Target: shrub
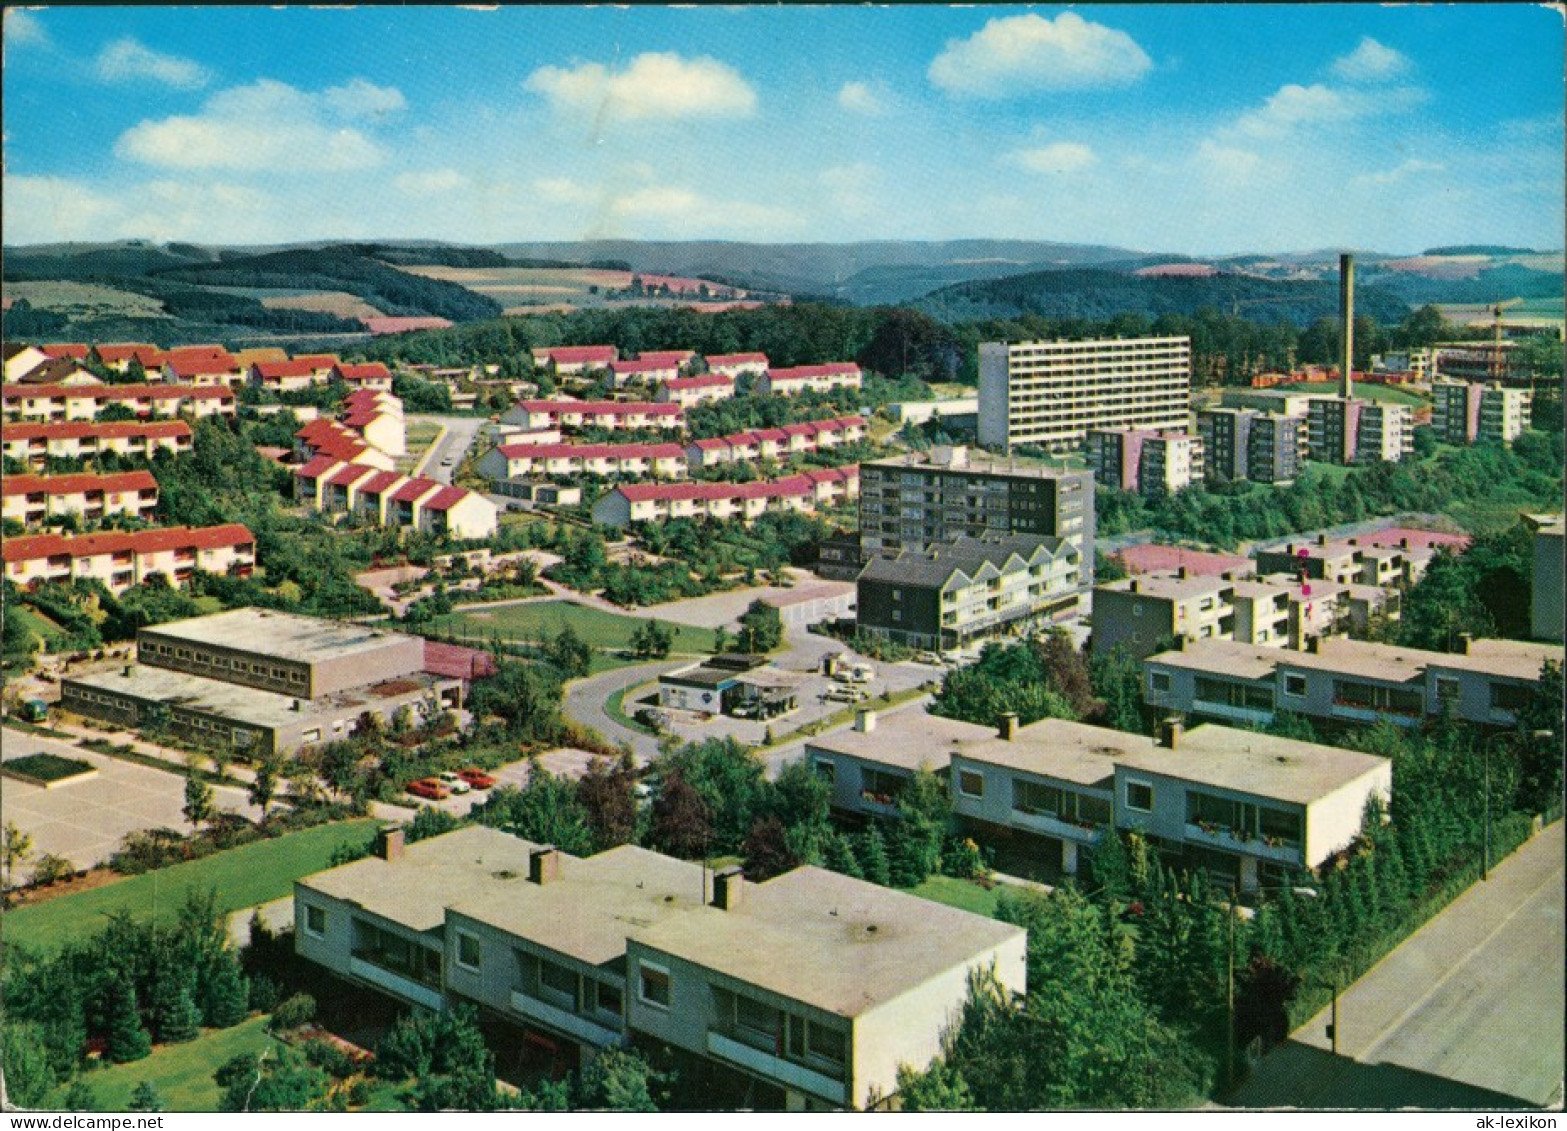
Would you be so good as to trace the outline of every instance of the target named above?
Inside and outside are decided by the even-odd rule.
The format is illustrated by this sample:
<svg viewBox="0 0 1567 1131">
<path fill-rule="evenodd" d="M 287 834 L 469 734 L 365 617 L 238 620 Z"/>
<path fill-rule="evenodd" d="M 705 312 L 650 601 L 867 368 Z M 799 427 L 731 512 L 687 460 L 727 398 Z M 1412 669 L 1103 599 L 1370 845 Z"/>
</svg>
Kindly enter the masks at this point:
<svg viewBox="0 0 1567 1131">
<path fill-rule="evenodd" d="M 268 1027 L 272 1032 L 281 1032 L 296 1029 L 312 1021 L 316 1013 L 316 1001 L 311 995 L 304 993 L 297 993 L 282 1002 L 275 1009 Z"/>
<path fill-rule="evenodd" d="M 32 884 L 40 886 L 46 886 L 73 877 L 77 870 L 74 863 L 59 855 L 48 853 L 37 858 L 32 874 Z"/>
</svg>

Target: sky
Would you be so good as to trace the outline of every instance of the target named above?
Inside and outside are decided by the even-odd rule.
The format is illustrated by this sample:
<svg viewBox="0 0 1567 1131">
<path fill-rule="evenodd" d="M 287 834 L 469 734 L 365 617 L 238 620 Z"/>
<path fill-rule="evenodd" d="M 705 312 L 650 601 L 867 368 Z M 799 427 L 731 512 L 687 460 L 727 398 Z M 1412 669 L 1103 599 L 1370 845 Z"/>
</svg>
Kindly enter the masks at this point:
<svg viewBox="0 0 1567 1131">
<path fill-rule="evenodd" d="M 827 242 L 885 239 L 1021 238 L 1202 255 L 1345 247 L 1399 254 L 1464 242 L 1560 249 L 1564 222 L 1564 17 L 1552 8 L 1517 3 L 1461 6 L 1245 5 L 408 8 L 112 7 L 5 9 L 3 71 L 4 243 L 133 238 L 240 245 L 322 239 L 428 238 L 475 244 L 604 238 Z"/>
</svg>

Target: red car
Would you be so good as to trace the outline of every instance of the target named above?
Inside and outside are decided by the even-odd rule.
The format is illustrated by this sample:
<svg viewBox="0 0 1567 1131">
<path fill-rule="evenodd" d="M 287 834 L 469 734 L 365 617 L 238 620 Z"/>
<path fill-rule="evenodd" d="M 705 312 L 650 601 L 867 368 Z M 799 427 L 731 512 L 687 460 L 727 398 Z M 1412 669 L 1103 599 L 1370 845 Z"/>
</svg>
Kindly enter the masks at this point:
<svg viewBox="0 0 1567 1131">
<path fill-rule="evenodd" d="M 497 778 L 476 768 L 468 768 L 458 772 L 458 777 L 476 789 L 482 790 L 494 787 L 497 783 Z"/>
<path fill-rule="evenodd" d="M 449 796 L 449 792 L 441 782 L 433 778 L 427 778 L 410 783 L 406 788 L 407 792 L 415 796 L 435 800 L 443 800 Z"/>
</svg>

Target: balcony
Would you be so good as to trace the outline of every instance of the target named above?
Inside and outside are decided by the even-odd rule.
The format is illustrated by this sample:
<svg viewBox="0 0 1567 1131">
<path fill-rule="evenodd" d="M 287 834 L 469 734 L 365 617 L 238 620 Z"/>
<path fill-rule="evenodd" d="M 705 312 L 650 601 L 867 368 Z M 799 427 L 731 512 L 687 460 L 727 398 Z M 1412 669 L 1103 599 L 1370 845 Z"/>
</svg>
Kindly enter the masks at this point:
<svg viewBox="0 0 1567 1131">
<path fill-rule="evenodd" d="M 350 957 L 349 972 L 353 977 L 384 990 L 406 1001 L 421 1005 L 435 1011 L 442 1011 L 444 1002 L 441 992 L 413 979 L 397 973 L 359 957 Z"/>
<path fill-rule="evenodd" d="M 1266 725 L 1272 721 L 1274 714 L 1273 709 L 1266 709 L 1237 706 L 1224 702 L 1200 699 L 1193 699 L 1192 708 L 1194 712 L 1217 718 L 1227 719 L 1249 724 Z M 1154 698 L 1150 696 L 1149 702 L 1153 702 Z"/>
<path fill-rule="evenodd" d="M 1418 726 L 1422 720 L 1422 714 L 1405 708 L 1379 707 L 1370 706 L 1336 697 L 1329 708 L 1330 717 L 1362 722 L 1375 723 L 1384 719 L 1404 728 Z"/>
<path fill-rule="evenodd" d="M 1187 823 L 1185 827 L 1185 839 L 1189 843 L 1250 856 L 1260 859 L 1298 867 L 1304 865 L 1302 845 L 1275 837 L 1265 838 L 1255 835 L 1243 835 L 1232 829 L 1216 825 Z"/>
<path fill-rule="evenodd" d="M 1102 837 L 1103 826 L 1081 824 L 1065 819 L 1055 814 L 1042 811 L 1035 812 L 1013 807 L 1009 823 L 1014 828 L 1071 841 L 1085 845 L 1097 845 Z"/>
<path fill-rule="evenodd" d="M 514 989 L 510 995 L 510 1004 L 513 1011 L 597 1048 L 622 1044 L 625 1034 L 618 1028 L 612 1028 Z"/>
<path fill-rule="evenodd" d="M 751 1071 L 765 1078 L 809 1093 L 835 1104 L 844 1105 L 848 1103 L 847 1089 L 844 1082 L 742 1043 L 717 1031 L 709 1030 L 707 1037 L 707 1049 L 713 1056 Z"/>
</svg>

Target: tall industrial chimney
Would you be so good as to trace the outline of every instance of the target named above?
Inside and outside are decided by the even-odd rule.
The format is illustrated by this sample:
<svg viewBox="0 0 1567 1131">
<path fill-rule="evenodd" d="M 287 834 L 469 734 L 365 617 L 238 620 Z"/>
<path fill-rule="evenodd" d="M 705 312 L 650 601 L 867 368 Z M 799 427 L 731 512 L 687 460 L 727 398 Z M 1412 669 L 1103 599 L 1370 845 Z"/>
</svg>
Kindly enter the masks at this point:
<svg viewBox="0 0 1567 1131">
<path fill-rule="evenodd" d="M 1346 465 L 1352 462 L 1354 450 L 1354 429 L 1352 420 L 1354 331 L 1354 260 L 1352 254 L 1344 253 L 1340 257 L 1340 308 L 1342 327 L 1342 351 L 1341 362 L 1343 407 L 1342 442 L 1343 446 L 1342 461 Z"/>
</svg>

